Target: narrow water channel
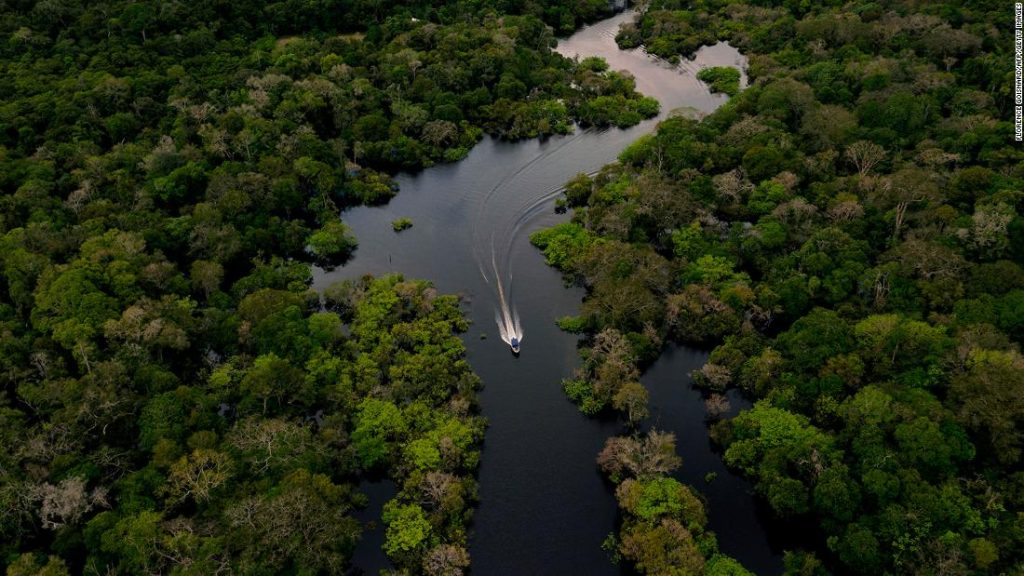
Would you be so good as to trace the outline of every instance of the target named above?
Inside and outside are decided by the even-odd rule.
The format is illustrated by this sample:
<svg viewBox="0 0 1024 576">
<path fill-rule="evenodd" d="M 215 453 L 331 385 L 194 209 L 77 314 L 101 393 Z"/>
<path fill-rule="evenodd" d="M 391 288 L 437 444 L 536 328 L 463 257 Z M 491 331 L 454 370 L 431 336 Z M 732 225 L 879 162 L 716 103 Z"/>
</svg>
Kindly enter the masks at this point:
<svg viewBox="0 0 1024 576">
<path fill-rule="evenodd" d="M 612 493 L 595 468 L 595 458 L 606 438 L 620 431 L 618 423 L 585 418 L 565 398 L 559 383 L 577 364 L 577 337 L 557 330 L 555 318 L 575 313 L 584 294 L 580 288 L 565 288 L 560 277 L 528 242 L 529 233 L 568 219 L 553 212 L 558 188 L 578 172 L 593 173 L 616 158 L 622 148 L 656 127 L 657 118 L 627 130 L 580 130 L 568 136 L 511 143 L 485 137 L 463 161 L 397 177 L 402 192 L 385 207 L 357 207 L 342 215 L 360 241 L 355 257 L 344 267 L 315 276 L 316 289 L 341 279 L 395 272 L 432 281 L 440 291 L 463 294 L 472 327 L 464 337 L 470 363 L 483 380 L 482 409 L 489 422 L 479 477 L 481 503 L 474 518 L 471 551 L 475 574 L 618 574 L 599 547 L 604 538 L 615 529 L 616 509 Z M 659 428 L 677 431 L 686 480 L 709 495 L 710 528 L 718 533 L 721 548 L 761 575 L 781 572 L 781 563 L 756 515 L 748 484 L 728 473 L 708 447 L 698 394 L 689 389 L 688 372 L 702 365 L 704 355 L 682 347 L 666 354 L 645 376 Z M 741 55 L 725 43 L 702 49 L 695 60 L 675 68 L 637 51 L 619 51 L 613 39 L 621 23 L 634 17 L 629 11 L 582 30 L 559 43 L 557 50 L 568 57 L 604 56 L 613 69 L 626 69 L 635 76 L 638 90 L 661 101 L 663 116 L 682 107 L 708 113 L 726 101 L 695 79 L 696 70 L 709 65 L 745 66 Z M 493 277 L 515 277 L 504 297 L 518 310 L 524 334 L 521 356 L 515 358 L 500 338 L 494 317 L 498 299 Z M 355 559 L 371 575 L 387 564 L 381 552 L 361 548 Z M 392 231 L 391 220 L 410 217 L 414 227 L 398 235 Z M 717 470 L 720 478 L 708 487 L 692 480 Z M 494 272 L 489 283 L 482 272 L 489 266 Z"/>
</svg>

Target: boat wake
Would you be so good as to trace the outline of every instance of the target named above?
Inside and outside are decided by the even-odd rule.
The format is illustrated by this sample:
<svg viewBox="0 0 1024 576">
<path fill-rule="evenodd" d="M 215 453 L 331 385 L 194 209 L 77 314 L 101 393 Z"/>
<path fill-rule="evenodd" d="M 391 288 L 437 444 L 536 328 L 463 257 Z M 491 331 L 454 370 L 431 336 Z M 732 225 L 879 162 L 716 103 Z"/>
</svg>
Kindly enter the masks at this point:
<svg viewBox="0 0 1024 576">
<path fill-rule="evenodd" d="M 501 339 L 517 353 L 524 337 L 523 331 L 518 313 L 513 305 L 509 305 L 509 300 L 506 296 L 506 283 L 499 275 L 496 257 L 492 246 L 491 262 L 494 273 L 494 284 L 497 290 L 499 305 L 495 310 L 495 319 Z M 511 273 L 507 281 L 507 288 L 511 293 Z M 484 279 L 490 283 L 490 278 L 484 273 Z"/>
<path fill-rule="evenodd" d="M 527 204 L 496 212 L 494 206 L 505 204 L 493 201 L 503 195 L 513 181 L 527 173 L 538 164 L 547 160 L 582 137 L 584 131 L 578 131 L 574 135 L 566 138 L 557 145 L 533 158 L 494 184 L 481 201 L 475 221 L 476 255 L 480 273 L 486 282 L 494 289 L 497 300 L 495 311 L 495 320 L 501 338 L 517 355 L 525 334 L 520 319 L 512 299 L 512 277 L 510 257 L 514 243 L 529 220 L 544 212 L 545 205 L 553 200 L 561 191 L 563 186 L 544 191 L 540 198 L 526 198 Z M 487 245 L 490 249 L 490 267 L 485 265 Z M 501 217 L 498 222 L 493 221 L 496 215 Z M 496 241 L 502 245 L 496 247 Z"/>
<path fill-rule="evenodd" d="M 555 145 L 535 156 L 517 169 L 494 184 L 480 203 L 476 220 L 474 236 L 476 240 L 474 251 L 481 275 L 494 291 L 497 298 L 495 321 L 502 339 L 517 355 L 524 336 L 522 325 L 512 297 L 512 275 L 511 257 L 514 245 L 521 241 L 529 226 L 536 218 L 550 212 L 552 203 L 564 190 L 564 183 L 545 189 L 534 189 L 534 194 L 522 195 L 506 193 L 521 191 L 528 187 L 515 184 L 517 180 L 527 175 L 540 164 L 552 161 L 588 133 L 578 129 L 575 134 L 563 139 Z M 502 210 L 495 210 L 495 206 L 502 206 Z M 490 249 L 489 259 L 487 253 L 488 245 Z"/>
</svg>

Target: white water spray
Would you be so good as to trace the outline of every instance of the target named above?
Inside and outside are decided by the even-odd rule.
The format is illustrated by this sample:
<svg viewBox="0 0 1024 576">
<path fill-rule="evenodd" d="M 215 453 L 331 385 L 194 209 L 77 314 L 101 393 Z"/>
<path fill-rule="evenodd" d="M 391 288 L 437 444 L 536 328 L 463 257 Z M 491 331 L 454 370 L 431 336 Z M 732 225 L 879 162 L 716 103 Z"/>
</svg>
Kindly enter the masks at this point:
<svg viewBox="0 0 1024 576">
<path fill-rule="evenodd" d="M 511 214 L 511 219 L 506 219 L 504 226 L 483 228 L 486 210 L 494 210 L 491 200 L 499 195 L 515 179 L 539 162 L 543 162 L 563 148 L 583 137 L 584 131 L 578 131 L 575 135 L 567 138 L 557 145 L 547 149 L 495 183 L 480 203 L 474 224 L 477 243 L 474 249 L 479 271 L 486 282 L 494 288 L 499 301 L 495 311 L 495 319 L 502 341 L 511 347 L 513 338 L 519 343 L 523 341 L 524 333 L 517 310 L 512 302 L 512 276 L 510 259 L 513 245 L 528 222 L 542 212 L 564 188 L 560 185 L 548 190 L 540 198 L 526 198 L 527 204 L 502 213 L 503 217 Z M 487 244 L 482 236 L 490 231 L 490 273 L 485 265 Z M 502 244 L 500 251 L 495 248 L 496 237 Z M 502 276 L 502 270 L 507 271 L 507 277 Z"/>
<path fill-rule="evenodd" d="M 491 261 L 499 300 L 499 307 L 495 309 L 495 320 L 502 340 L 511 347 L 513 338 L 522 343 L 524 335 L 519 316 L 514 306 L 510 304 L 505 292 L 505 283 L 499 273 L 494 250 L 492 245 Z M 511 273 L 508 279 L 509 288 L 511 292 Z M 485 273 L 484 280 L 490 281 Z"/>
</svg>

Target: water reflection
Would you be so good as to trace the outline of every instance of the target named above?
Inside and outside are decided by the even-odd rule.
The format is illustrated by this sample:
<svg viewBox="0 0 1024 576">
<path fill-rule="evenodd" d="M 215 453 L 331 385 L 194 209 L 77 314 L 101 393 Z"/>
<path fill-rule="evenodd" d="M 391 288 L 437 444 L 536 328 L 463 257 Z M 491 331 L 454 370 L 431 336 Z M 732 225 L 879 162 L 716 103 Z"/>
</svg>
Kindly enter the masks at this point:
<svg viewBox="0 0 1024 576">
<path fill-rule="evenodd" d="M 554 320 L 577 311 L 584 291 L 564 287 L 560 276 L 528 242 L 528 234 L 568 219 L 554 212 L 554 201 L 564 183 L 579 172 L 593 173 L 614 160 L 627 145 L 656 127 L 657 118 L 626 130 L 579 130 L 573 135 L 511 143 L 485 137 L 462 162 L 434 167 L 419 173 L 398 175 L 401 193 L 386 206 L 354 208 L 343 215 L 361 243 L 353 259 L 343 267 L 314 277 L 317 289 L 339 279 L 396 272 L 433 281 L 440 291 L 463 294 L 473 327 L 464 337 L 470 363 L 483 380 L 482 409 L 489 421 L 479 478 L 481 503 L 475 514 L 470 549 L 476 574 L 618 574 L 599 546 L 617 524 L 613 494 L 596 469 L 595 458 L 607 437 L 621 432 L 619 422 L 584 418 L 564 396 L 559 382 L 577 366 L 577 338 L 558 329 Z M 684 479 L 708 495 L 712 529 L 720 534 L 720 548 L 761 573 L 780 572 L 780 563 L 756 517 L 748 485 L 721 468 L 721 461 L 708 448 L 699 396 L 694 397 L 679 383 L 705 360 L 699 352 L 681 348 L 668 354 L 645 375 L 660 427 L 678 431 Z M 619 25 L 634 16 L 626 13 L 584 29 L 559 43 L 557 51 L 568 56 L 604 56 L 613 69 L 626 69 L 634 75 L 639 90 L 658 99 L 662 106 L 661 120 L 674 110 L 689 109 L 704 115 L 724 103 L 725 96 L 711 94 L 694 76 L 704 66 L 745 64 L 738 52 L 724 43 L 702 49 L 694 60 L 676 68 L 638 51 L 619 51 L 613 40 Z M 514 305 L 531 337 L 518 362 L 494 331 L 494 309 L 501 309 L 501 294 L 486 278 L 515 278 Z M 361 551 L 356 558 L 370 574 L 384 567 L 381 556 Z M 392 231 L 391 220 L 410 217 L 415 226 L 399 235 Z M 719 482 L 703 485 L 703 470 L 721 470 Z M 512 318 L 512 294 L 504 292 Z"/>
</svg>

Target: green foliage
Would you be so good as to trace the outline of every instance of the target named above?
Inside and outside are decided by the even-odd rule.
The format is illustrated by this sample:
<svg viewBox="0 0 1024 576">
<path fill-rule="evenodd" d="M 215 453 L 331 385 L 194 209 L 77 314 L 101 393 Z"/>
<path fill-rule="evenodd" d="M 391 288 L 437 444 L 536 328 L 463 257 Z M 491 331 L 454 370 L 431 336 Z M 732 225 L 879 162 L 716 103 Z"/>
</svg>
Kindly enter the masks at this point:
<svg viewBox="0 0 1024 576">
<path fill-rule="evenodd" d="M 562 383 L 565 392 L 568 398 L 579 406 L 580 411 L 587 415 L 592 416 L 598 414 L 606 407 L 606 403 L 595 397 L 593 386 L 585 380 L 579 379 L 564 379 Z"/>
<path fill-rule="evenodd" d="M 784 186 L 778 182 L 770 181 L 763 181 L 751 193 L 747 206 L 752 213 L 760 215 L 769 213 L 774 210 L 779 203 L 786 199 L 787 192 Z"/>
<path fill-rule="evenodd" d="M 713 286 L 743 282 L 749 280 L 742 274 L 737 274 L 734 270 L 734 264 L 726 258 L 712 255 L 705 255 L 699 257 L 685 269 L 683 279 L 686 283 L 704 283 Z"/>
<path fill-rule="evenodd" d="M 8 565 L 6 572 L 7 576 L 66 576 L 70 574 L 64 561 L 55 556 L 49 556 L 44 563 L 32 553 L 26 553 L 21 555 L 15 560 Z"/>
<path fill-rule="evenodd" d="M 97 279 L 89 284 L 115 302 L 134 297 L 120 317 L 113 315 L 101 326 L 110 348 L 75 339 L 67 357 L 81 363 L 81 372 L 57 354 L 43 361 L 49 372 L 17 386 L 17 393 L 41 409 L 34 424 L 9 409 L 4 422 L 20 424 L 9 440 L 12 445 L 46 439 L 44 429 L 62 421 L 74 438 L 65 450 L 43 459 L 8 458 L 0 496 L 16 489 L 41 494 L 38 500 L 25 500 L 25 513 L 3 516 L 4 551 L 47 546 L 24 536 L 32 529 L 61 532 L 49 561 L 25 552 L 9 567 L 16 573 L 62 574 L 88 556 L 89 564 L 128 573 L 173 571 L 172 558 L 181 558 L 205 574 L 227 565 L 240 572 L 329 573 L 343 572 L 361 529 L 350 513 L 362 500 L 355 490 L 363 469 L 374 468 L 399 481 L 424 471 L 441 471 L 454 487 L 444 496 L 445 516 L 426 515 L 414 504 L 421 492 L 398 495 L 396 519 L 389 518 L 389 552 L 395 549 L 396 562 L 418 567 L 435 536 L 464 547 L 472 493 L 469 476 L 477 467 L 484 423 L 474 413 L 476 380 L 469 368 L 457 332 L 466 328 L 455 298 L 437 295 L 428 284 L 394 277 L 362 280 L 351 286 L 348 338 L 338 313 L 316 310 L 304 286 L 309 270 L 297 271 L 280 263 L 260 264 L 235 298 L 221 292 L 224 308 L 200 307 L 188 298 L 189 282 L 170 284 L 180 298 L 147 299 L 146 270 L 136 270 L 132 260 L 161 263 L 143 256 L 144 245 L 129 234 L 111 234 L 87 242 L 77 265 Z M 54 292 L 46 295 L 47 313 L 38 315 L 39 326 L 61 325 L 80 311 Z M 219 349 L 223 355 L 196 362 L 186 356 L 192 344 Z M 407 374 L 418 374 L 431 388 L 409 387 Z M 207 333 L 214 319 L 225 324 L 228 333 Z M 211 320 L 202 329 L 191 319 L 197 313 Z M 67 416 L 84 409 L 90 411 L 85 420 Z M 115 449 L 125 459 L 102 460 Z M 79 315 L 80 325 L 99 320 Z M 33 465 L 40 475 L 27 475 Z"/>
<path fill-rule="evenodd" d="M 589 289 L 580 315 L 594 339 L 582 353 L 589 359 L 601 333 L 640 334 L 658 346 L 667 339 L 715 346 L 706 365 L 693 373 L 695 384 L 717 392 L 739 386 L 756 403 L 713 429 L 728 464 L 748 477 L 773 513 L 820 529 L 828 549 L 805 540 L 806 550 L 786 558 L 790 573 L 1010 573 L 1021 564 L 1024 541 L 1016 531 L 1022 502 L 1018 471 L 1022 455 L 1021 344 L 1020 218 L 1023 153 L 998 136 L 1010 129 L 996 100 L 982 94 L 1006 94 L 1005 83 L 990 63 L 1009 56 L 1010 32 L 984 33 L 999 11 L 995 5 L 878 3 L 827 4 L 715 2 L 649 2 L 617 35 L 618 44 L 670 59 L 691 56 L 700 46 L 726 39 L 749 57 L 751 85 L 702 121 L 672 116 L 620 154 L 620 162 L 566 188 L 575 210 L 572 232 L 538 234 L 545 250 L 559 237 L 587 240 L 563 244 L 551 260 Z M 621 556 L 641 571 L 670 571 L 666 548 L 687 549 L 667 525 L 636 527 L 627 516 L 616 542 Z M 585 366 L 580 385 L 566 388 L 578 401 L 601 397 L 600 362 Z M 722 90 L 740 77 L 733 68 L 702 70 L 700 78 Z M 646 249 L 659 253 L 648 268 L 639 256 Z M 634 381 L 617 363 L 614 373 L 621 382 Z M 926 31 L 909 24 L 919 19 L 934 24 Z M 632 314 L 622 314 L 623 302 L 637 303 Z M 637 321 L 648 307 L 662 312 Z M 708 415 L 721 407 L 711 399 Z"/>
<path fill-rule="evenodd" d="M 766 459 L 769 453 L 776 455 L 771 461 L 781 458 L 782 462 L 795 461 L 807 454 L 816 453 L 824 464 L 829 457 L 834 456 L 830 438 L 809 424 L 806 418 L 779 408 L 774 407 L 764 402 L 759 402 L 751 409 L 742 413 L 731 421 L 733 434 L 733 440 L 725 454 L 725 459 L 730 465 L 739 467 L 750 473 L 755 472 L 760 461 Z"/>
<path fill-rule="evenodd" d="M 347 226 L 338 220 L 326 224 L 308 238 L 309 251 L 320 261 L 331 262 L 343 259 L 350 255 L 357 246 L 357 242 Z"/>
<path fill-rule="evenodd" d="M 572 333 L 582 333 L 586 331 L 590 323 L 588 319 L 578 316 L 567 316 L 556 319 L 556 323 L 561 330 Z"/>
<path fill-rule="evenodd" d="M 705 576 L 751 576 L 753 573 L 747 570 L 737 561 L 729 557 L 719 554 L 709 558 L 705 566 Z"/>
<path fill-rule="evenodd" d="M 708 84 L 712 92 L 717 92 L 726 94 L 730 96 L 734 96 L 739 93 L 740 85 L 740 71 L 735 68 L 729 67 L 709 67 L 699 71 L 697 75 L 698 79 Z"/>
<path fill-rule="evenodd" d="M 405 421 L 400 409 L 392 403 L 371 398 L 367 398 L 359 405 L 356 417 L 356 425 L 353 433 L 352 440 L 362 465 L 369 468 L 385 460 L 389 454 L 389 442 L 400 440 L 402 435 L 407 431 L 408 425 Z"/>
<path fill-rule="evenodd" d="M 575 207 L 585 205 L 593 189 L 593 180 L 586 174 L 581 173 L 565 184 L 565 194 L 568 205 Z"/>
<path fill-rule="evenodd" d="M 564 271 L 572 270 L 574 259 L 579 257 L 599 240 L 596 237 L 581 226 L 572 222 L 567 222 L 548 229 L 536 232 L 530 236 L 531 243 L 542 250 L 549 264 Z"/>
<path fill-rule="evenodd" d="M 703 503 L 691 489 L 667 475 L 680 465 L 680 459 L 675 455 L 675 435 L 652 431 L 643 436 L 609 438 L 598 458 L 598 464 L 617 486 L 616 497 L 623 519 L 619 532 L 605 540 L 603 546 L 617 558 L 624 558 L 641 573 L 674 574 L 748 574 L 738 562 L 718 553 L 714 535 L 706 530 L 707 521 Z"/>
<path fill-rule="evenodd" d="M 668 515 L 682 519 L 687 520 L 693 517 L 694 513 L 691 508 L 701 509 L 699 505 L 695 505 L 692 494 L 676 480 L 671 478 L 659 478 L 644 484 L 637 505 L 632 511 L 635 515 L 644 520 L 652 520 L 657 517 Z"/>
<path fill-rule="evenodd" d="M 671 236 L 673 247 L 673 251 L 676 256 L 687 261 L 695 261 L 711 249 L 711 243 L 704 238 L 704 234 L 701 225 L 696 221 L 685 227 L 682 227 L 674 231 Z"/>
<path fill-rule="evenodd" d="M 0 551 L 12 573 L 163 572 L 326 573 L 342 572 L 359 528 L 349 514 L 365 466 L 403 485 L 392 508 L 397 569 L 418 572 L 429 549 L 450 545 L 464 568 L 466 524 L 483 423 L 473 413 L 475 380 L 456 332 L 467 328 L 455 299 L 395 277 L 352 284 L 329 299 L 337 311 L 319 312 L 308 261 L 336 264 L 356 246 L 337 216 L 344 206 L 385 201 L 397 192 L 388 172 L 461 159 L 485 131 L 505 139 L 567 133 L 575 123 L 631 125 L 658 112 L 627 77 L 592 59 L 573 63 L 551 51 L 552 36 L 607 13 L 606 1 L 503 3 L 488 10 L 463 2 L 342 3 L 235 2 L 152 5 L 120 1 L 8 3 L 1 9 L 0 162 L 0 437 L 11 449 L 0 455 Z M 575 326 L 596 337 L 568 391 L 591 413 L 613 406 L 640 414 L 637 364 L 668 339 L 716 344 L 728 336 L 758 334 L 748 343 L 728 342 L 703 376 L 724 386 L 740 385 L 760 401 L 720 431 L 726 454 L 777 512 L 819 524 L 831 550 L 799 561 L 802 570 L 870 573 L 1011 572 L 1021 563 L 1021 337 L 1024 319 L 1021 151 L 1013 146 L 1004 109 L 1011 38 L 1003 7 L 985 3 L 714 3 L 654 2 L 617 36 L 620 43 L 673 59 L 724 38 L 749 55 L 754 85 L 702 122 L 674 117 L 622 154 L 623 163 L 566 188 L 577 219 L 535 240 L 549 260 L 591 291 Z M 617 547 L 637 569 L 656 573 L 711 571 L 716 563 L 699 528 L 656 516 L 626 518 Z M 452 475 L 439 502 L 422 503 L 421 474 Z M 656 450 L 644 478 L 669 466 Z"/>
<path fill-rule="evenodd" d="M 644 97 L 631 99 L 620 95 L 610 96 L 602 95 L 582 103 L 578 111 L 578 118 L 583 126 L 592 125 L 602 126 L 613 125 L 619 127 L 628 127 L 637 124 L 644 119 L 655 117 L 661 107 L 658 101 L 649 97 Z"/>
<path fill-rule="evenodd" d="M 398 505 L 393 501 L 387 503 L 384 508 L 382 519 L 386 526 L 386 538 L 384 546 L 385 553 L 398 560 L 412 552 L 422 551 L 427 547 L 432 528 L 423 509 L 416 504 Z"/>
<path fill-rule="evenodd" d="M 392 227 L 395 232 L 400 232 L 408 229 L 412 227 L 413 223 L 411 219 L 404 217 L 394 220 L 392 223 Z"/>
</svg>

